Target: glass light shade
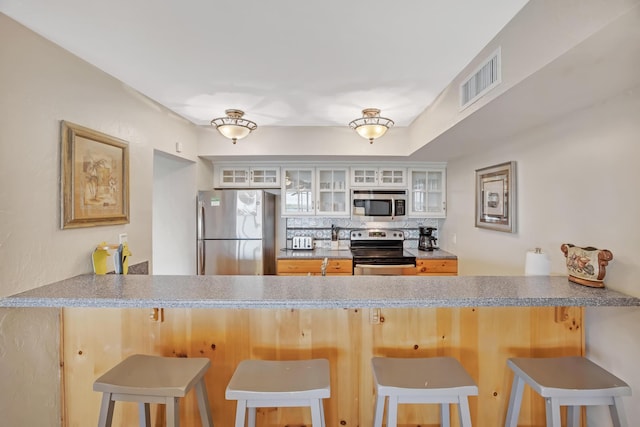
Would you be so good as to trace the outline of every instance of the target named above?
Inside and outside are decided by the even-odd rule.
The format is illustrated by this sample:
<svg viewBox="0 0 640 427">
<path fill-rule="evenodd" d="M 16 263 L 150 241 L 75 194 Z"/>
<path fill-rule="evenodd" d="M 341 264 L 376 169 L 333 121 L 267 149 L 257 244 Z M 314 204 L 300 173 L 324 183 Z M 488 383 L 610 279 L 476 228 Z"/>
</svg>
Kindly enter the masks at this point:
<svg viewBox="0 0 640 427">
<path fill-rule="evenodd" d="M 364 117 L 356 119 L 349 123 L 349 126 L 357 132 L 361 137 L 368 139 L 372 144 L 374 139 L 378 138 L 384 135 L 389 128 L 394 125 L 394 122 L 390 119 L 379 116 L 380 110 L 371 108 L 362 111 Z"/>
<path fill-rule="evenodd" d="M 386 126 L 375 124 L 368 124 L 359 126 L 355 129 L 358 134 L 364 138 L 370 140 L 376 139 L 384 135 L 388 129 Z"/>
<path fill-rule="evenodd" d="M 221 134 L 227 138 L 232 140 L 234 144 L 240 139 L 244 138 L 251 132 L 257 128 L 256 123 L 242 118 L 244 112 L 240 110 L 230 109 L 225 111 L 227 117 L 218 118 L 211 120 L 211 125 L 215 127 Z"/>
<path fill-rule="evenodd" d="M 249 135 L 250 132 L 249 128 L 233 124 L 227 124 L 223 125 L 217 126 L 217 130 L 224 136 L 229 139 L 233 140 L 234 142 L 240 139 L 242 139 Z"/>
</svg>

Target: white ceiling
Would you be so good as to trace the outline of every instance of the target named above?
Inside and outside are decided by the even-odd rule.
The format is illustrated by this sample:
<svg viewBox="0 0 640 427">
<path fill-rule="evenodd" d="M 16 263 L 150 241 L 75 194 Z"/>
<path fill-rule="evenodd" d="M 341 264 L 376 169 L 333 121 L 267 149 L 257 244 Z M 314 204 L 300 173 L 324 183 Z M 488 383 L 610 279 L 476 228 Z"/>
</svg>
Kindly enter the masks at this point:
<svg viewBox="0 0 640 427">
<path fill-rule="evenodd" d="M 93 1 L 81 0 L 0 0 L 0 11 L 198 125 L 208 125 L 212 118 L 223 116 L 226 108 L 244 109 L 247 118 L 263 126 L 346 126 L 348 122 L 360 116 L 363 108 L 374 107 L 396 122 L 396 126 L 408 126 L 525 4 L 527 0 L 401 0 L 397 1 L 365 0 L 249 0 L 245 1 L 191 0 L 172 1 L 130 0 Z"/>
</svg>

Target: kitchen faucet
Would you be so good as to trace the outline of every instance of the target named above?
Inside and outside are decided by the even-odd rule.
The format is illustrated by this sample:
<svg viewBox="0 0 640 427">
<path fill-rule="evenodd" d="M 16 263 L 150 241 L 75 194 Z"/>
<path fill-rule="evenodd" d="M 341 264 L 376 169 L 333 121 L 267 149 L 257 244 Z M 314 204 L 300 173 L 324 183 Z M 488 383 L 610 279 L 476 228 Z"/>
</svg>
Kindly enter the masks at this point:
<svg viewBox="0 0 640 427">
<path fill-rule="evenodd" d="M 325 257 L 321 265 L 321 274 L 322 276 L 326 276 L 326 271 L 328 263 L 328 259 L 329 258 Z"/>
</svg>

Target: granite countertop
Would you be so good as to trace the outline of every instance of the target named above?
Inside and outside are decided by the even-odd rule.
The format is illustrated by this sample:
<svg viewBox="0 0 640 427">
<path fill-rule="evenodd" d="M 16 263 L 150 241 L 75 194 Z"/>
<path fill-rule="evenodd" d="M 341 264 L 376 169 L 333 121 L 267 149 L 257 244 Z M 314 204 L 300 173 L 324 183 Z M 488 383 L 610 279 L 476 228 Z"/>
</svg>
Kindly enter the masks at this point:
<svg viewBox="0 0 640 427">
<path fill-rule="evenodd" d="M 288 308 L 292 309 L 317 308 L 449 307 L 512 306 L 640 306 L 640 299 L 604 288 L 591 288 L 569 282 L 565 276 L 451 276 L 447 277 L 403 276 L 188 276 L 97 275 L 87 274 L 64 280 L 8 297 L 0 298 L 0 307 L 106 307 L 123 308 L 127 307 L 204 308 Z"/>
<path fill-rule="evenodd" d="M 408 251 L 415 255 L 417 259 L 456 259 L 457 261 L 457 256 L 451 253 L 444 250 L 438 249 L 431 251 L 425 251 L 417 249 L 408 249 Z"/>
<path fill-rule="evenodd" d="M 331 259 L 352 259 L 351 251 L 347 248 L 343 248 L 339 250 L 334 250 L 323 248 L 317 248 L 312 250 L 294 250 L 288 249 L 279 251 L 275 258 L 280 260 L 285 259 L 322 259 L 326 258 Z M 440 249 L 432 251 L 422 251 L 415 248 L 411 249 L 404 249 L 413 255 L 418 259 L 457 259 L 456 255 Z"/>
</svg>

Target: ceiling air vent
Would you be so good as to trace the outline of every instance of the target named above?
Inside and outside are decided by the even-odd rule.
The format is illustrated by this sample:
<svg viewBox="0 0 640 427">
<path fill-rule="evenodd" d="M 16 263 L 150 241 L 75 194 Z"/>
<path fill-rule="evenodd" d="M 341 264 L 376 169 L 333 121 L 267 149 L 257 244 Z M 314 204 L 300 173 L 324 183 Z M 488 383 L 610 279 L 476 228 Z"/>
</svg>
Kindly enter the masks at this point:
<svg viewBox="0 0 640 427">
<path fill-rule="evenodd" d="M 502 49 L 498 48 L 495 52 L 474 71 L 460 86 L 460 109 L 463 110 L 496 86 L 501 82 L 501 62 L 500 58 Z"/>
</svg>

